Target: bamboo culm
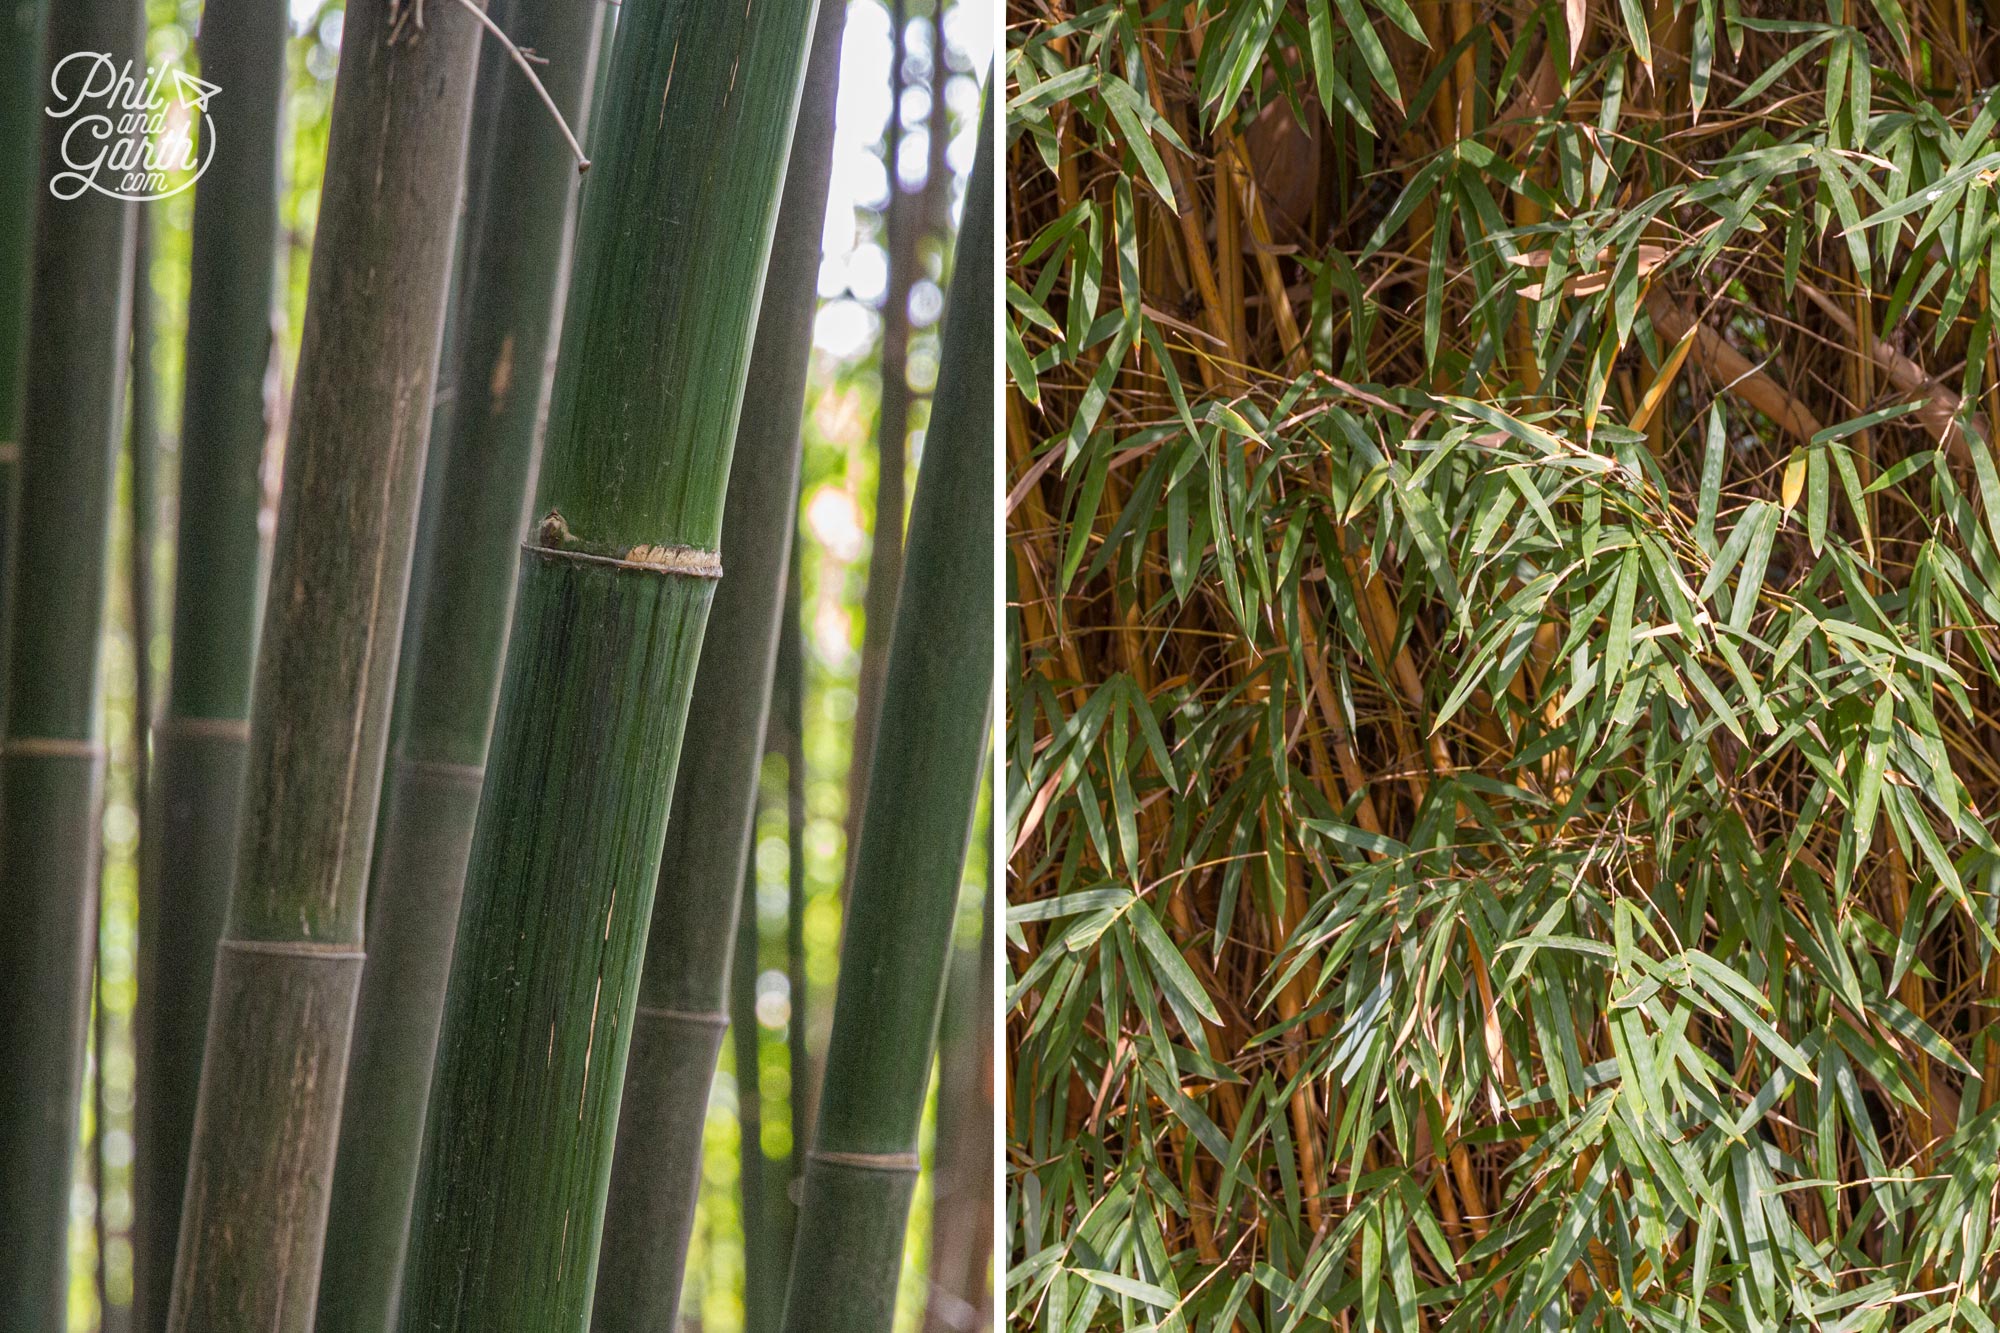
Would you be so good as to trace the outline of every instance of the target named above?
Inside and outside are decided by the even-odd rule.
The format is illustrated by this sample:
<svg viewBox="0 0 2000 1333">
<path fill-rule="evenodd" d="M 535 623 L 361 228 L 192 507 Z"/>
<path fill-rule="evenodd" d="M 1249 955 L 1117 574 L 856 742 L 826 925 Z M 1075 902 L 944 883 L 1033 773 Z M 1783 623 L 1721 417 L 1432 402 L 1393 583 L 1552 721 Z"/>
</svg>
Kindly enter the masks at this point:
<svg viewBox="0 0 2000 1333">
<path fill-rule="evenodd" d="M 704 639 L 665 839 L 635 1017 L 604 1229 L 605 1238 L 593 1328 L 599 1333 L 627 1333 L 673 1326 L 701 1172 L 704 1104 L 728 1018 L 729 973 L 740 894 L 754 829 L 757 783 L 767 725 L 780 613 L 797 509 L 801 422 L 817 295 L 817 278 L 832 160 L 832 134 L 844 5 L 832 0 L 816 18 L 748 371 L 758 391 L 745 402 L 737 429 L 722 526 L 722 560 L 728 576 L 715 595 Z"/>
<path fill-rule="evenodd" d="M 514 617 L 437 1048 L 399 1320 L 405 1333 L 527 1328 L 575 1333 L 588 1324 L 619 1105 L 668 807 L 706 615 L 721 568 L 716 549 L 757 309 L 805 59 L 813 0 L 777 0 L 747 9 L 733 0 L 626 0 L 614 43 L 596 167 L 586 180 L 532 536 L 523 552 Z"/>
<path fill-rule="evenodd" d="M 4 698 L 7 667 L 4 649 L 8 614 L 20 450 L 19 431 L 25 368 L 25 353 L 35 212 L 42 191 L 38 186 L 43 98 L 42 61 L 48 0 L 0 0 L 0 105 L 0 698 Z"/>
<path fill-rule="evenodd" d="M 909 303 L 917 272 L 917 244 L 921 231 L 921 197 L 901 185 L 902 95 L 906 87 L 907 13 L 906 0 L 891 0 L 892 39 L 889 68 L 890 108 L 883 145 L 889 192 L 883 215 L 887 266 L 876 429 L 877 479 L 867 581 L 863 601 L 863 643 L 858 673 L 845 824 L 847 858 L 841 883 L 842 902 L 846 902 L 851 891 L 881 706 L 887 655 L 903 570 L 911 394 L 908 381 L 908 358 L 911 329 Z M 942 96 L 941 80 L 933 96 Z M 938 68 L 940 80 L 949 72 Z"/>
<path fill-rule="evenodd" d="M 262 571 L 262 464 L 274 406 L 270 394 L 278 272 L 280 145 L 288 20 L 286 0 L 208 0 L 197 48 L 203 78 L 228 90 L 229 117 L 195 193 L 184 383 L 171 662 L 164 704 L 152 738 L 153 763 L 142 850 L 136 1062 L 137 1083 L 134 1185 L 134 1306 L 137 1328 L 152 1333 L 165 1325 L 194 1118 L 214 959 L 232 882 Z"/>
<path fill-rule="evenodd" d="M 805 1156 L 810 1142 L 814 1082 L 809 1047 L 811 1008 L 809 1002 L 804 923 L 806 906 L 805 853 L 804 655 L 800 579 L 800 547 L 796 531 L 789 558 L 776 661 L 774 707 L 786 769 L 787 898 L 786 903 L 785 964 L 790 1008 L 787 1029 L 791 1147 L 787 1164 L 786 1186 L 773 1201 L 773 1267 L 777 1273 L 789 1273 L 796 1222 L 796 1188 L 803 1177 Z"/>
<path fill-rule="evenodd" d="M 841 948 L 840 980 L 786 1299 L 785 1333 L 878 1333 L 893 1321 L 909 1205 L 918 1174 L 917 1144 L 964 865 L 988 736 L 991 703 L 994 485 L 993 406 L 993 161 L 989 102 L 971 177 L 944 327 L 939 379 L 913 504 L 905 578 L 885 676 L 884 705 Z"/>
<path fill-rule="evenodd" d="M 150 837 L 157 832 L 145 819 L 155 673 L 150 662 L 157 594 L 154 563 L 159 515 L 158 475 L 161 446 L 157 374 L 158 324 L 153 289 L 156 216 L 152 204 L 141 204 L 136 215 L 130 321 L 130 385 L 126 456 L 130 491 L 126 517 L 126 622 L 132 647 L 133 717 L 131 763 L 133 806 L 139 812 L 138 857 L 143 865 Z M 105 977 L 106 905 L 101 894 L 93 935 L 99 945 L 93 983 L 92 1144 L 93 1197 L 101 1202 L 95 1211 L 95 1268 L 100 1333 L 128 1333 L 133 1327 L 132 1304 L 110 1300 L 113 1240 L 122 1220 L 103 1202 L 112 1143 L 105 1062 L 112 1047 L 115 1020 Z M 126 1221 L 126 1240 L 133 1239 Z"/>
<path fill-rule="evenodd" d="M 68 122 L 47 116 L 40 127 L 41 175 L 31 190 L 38 203 L 21 424 L 19 523 L 0 762 L 0 1042 L 0 1169 L 0 1328 L 23 1333 L 61 1333 L 67 1322 L 66 1248 L 90 1001 L 104 762 L 99 684 L 116 457 L 122 437 L 134 205 L 90 190 L 66 202 L 50 194 Z M 122 62 L 138 52 L 141 14 L 132 0 L 77 0 L 52 7 L 47 36 L 50 57 L 97 51 Z"/>
<path fill-rule="evenodd" d="M 546 403 L 562 300 L 578 171 L 556 123 L 500 43 L 487 41 L 480 59 L 453 304 L 444 341 L 367 910 L 367 951 L 350 1055 L 319 1299 L 317 1333 L 384 1333 L 393 1329 L 435 1043 L 500 673 L 533 462 Z M 567 121 L 584 124 L 601 30 L 602 0 L 497 0 L 490 15 L 516 44 L 537 52 L 541 81 Z"/>
<path fill-rule="evenodd" d="M 169 1318 L 169 1333 L 302 1333 L 311 1328 L 349 1037 L 360 973 L 364 898 L 463 165 L 479 30 L 475 18 L 454 5 L 432 5 L 420 30 L 394 0 L 352 0 L 346 17 L 266 613 L 253 680 L 236 874 L 217 957 Z"/>
<path fill-rule="evenodd" d="M 954 949 L 940 1028 L 927 1298 L 922 1333 L 977 1333 L 992 1327 L 990 1274 L 993 1248 L 991 1132 L 994 1091 L 992 1002 L 995 966 L 991 934 L 996 913 L 990 902 L 982 912 L 982 932 L 976 943 Z"/>
<path fill-rule="evenodd" d="M 771 1170 L 762 1145 L 762 1086 L 760 1062 L 761 1032 L 757 1012 L 760 931 L 757 904 L 758 880 L 754 857 L 746 857 L 734 954 L 730 974 L 730 1032 L 733 1050 L 738 1111 L 739 1211 L 743 1248 L 743 1333 L 771 1333 L 775 1328 L 781 1291 L 772 1262 Z"/>
</svg>

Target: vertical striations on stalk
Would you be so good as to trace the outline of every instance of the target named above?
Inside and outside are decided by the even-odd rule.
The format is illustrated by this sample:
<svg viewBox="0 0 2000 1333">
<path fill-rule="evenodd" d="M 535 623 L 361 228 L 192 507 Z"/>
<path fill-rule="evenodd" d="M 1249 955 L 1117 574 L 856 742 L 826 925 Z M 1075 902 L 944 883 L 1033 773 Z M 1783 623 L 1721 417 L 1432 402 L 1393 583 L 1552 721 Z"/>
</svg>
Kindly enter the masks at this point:
<svg viewBox="0 0 2000 1333">
<path fill-rule="evenodd" d="M 797 510 L 801 423 L 817 298 L 817 275 L 832 160 L 832 137 L 844 4 L 827 0 L 815 20 L 747 376 L 758 390 L 747 398 L 738 424 L 722 525 L 722 559 L 729 576 L 716 591 L 704 636 L 664 844 L 635 1016 L 605 1221 L 600 1290 L 592 1325 L 600 1333 L 673 1326 L 701 1176 L 704 1109 L 728 1015 L 728 981 L 739 899 L 754 828 L 758 773 L 768 718 L 778 625 Z"/>
<path fill-rule="evenodd" d="M 20 453 L 19 435 L 35 213 L 42 191 L 37 187 L 43 96 L 42 64 L 48 0 L 0 0 L 0 125 L 0 648 L 4 648 L 9 606 L 14 516 Z M 4 651 L 0 651 L 0 690 L 4 690 L 6 668 Z"/>
<path fill-rule="evenodd" d="M 420 29 L 411 6 L 388 0 L 355 0 L 348 4 L 266 616 L 254 673 L 235 879 L 217 959 L 168 1326 L 173 1333 L 293 1332 L 311 1328 L 347 1050 L 361 965 L 362 917 L 406 581 L 449 273 L 479 31 L 474 17 L 451 5 L 432 5 Z"/>
<path fill-rule="evenodd" d="M 488 41 L 480 58 L 453 303 L 442 356 L 402 649 L 366 921 L 368 948 L 355 1020 L 320 1286 L 318 1333 L 383 1333 L 393 1328 L 435 1045 L 514 591 L 513 566 L 526 514 L 528 485 L 545 409 L 561 308 L 578 172 L 560 129 L 502 45 Z M 490 15 L 517 45 L 536 52 L 542 82 L 566 121 L 583 124 L 601 30 L 602 0 L 496 0 Z"/>
<path fill-rule="evenodd" d="M 993 477 L 993 170 L 989 100 L 967 196 L 943 339 L 939 381 L 913 506 L 907 568 L 885 678 L 884 706 L 842 944 L 840 982 L 812 1150 L 809 1154 L 783 1327 L 789 1333 L 874 1333 L 892 1322 L 908 1211 L 918 1171 L 917 1141 L 990 717 L 992 665 Z"/>
<path fill-rule="evenodd" d="M 517 601 L 437 1048 L 400 1310 L 402 1330 L 580 1329 L 587 1324 L 638 981 L 676 763 L 706 615 L 720 569 L 716 549 L 760 291 L 800 86 L 814 0 L 627 0 L 621 11 L 605 107 L 596 129 L 601 156 L 584 190 L 574 270 L 538 487 L 540 520 L 522 555 Z"/>
<path fill-rule="evenodd" d="M 195 194 L 183 399 L 171 660 L 166 695 L 153 737 L 153 768 L 142 853 L 136 1067 L 134 1305 L 137 1328 L 152 1333 L 165 1325 L 194 1118 L 214 959 L 232 882 L 261 576 L 261 470 L 272 406 L 267 398 L 278 271 L 280 147 L 288 10 L 285 0 L 208 0 L 197 44 L 202 78 L 227 90 L 228 118 Z"/>
<path fill-rule="evenodd" d="M 50 193 L 69 121 L 46 116 L 40 127 L 41 170 L 31 189 L 38 204 L 21 417 L 19 526 L 0 762 L 0 1069 L 0 1264 L 0 1328 L 21 1333 L 60 1333 L 67 1326 L 65 1253 L 90 1000 L 104 756 L 99 685 L 115 463 L 123 422 L 134 206 L 92 189 L 66 201 Z M 47 52 L 54 61 L 76 53 L 99 53 L 118 65 L 138 56 L 141 14 L 134 0 L 68 0 L 49 15 Z M 89 61 L 69 66 L 78 87 Z"/>
</svg>

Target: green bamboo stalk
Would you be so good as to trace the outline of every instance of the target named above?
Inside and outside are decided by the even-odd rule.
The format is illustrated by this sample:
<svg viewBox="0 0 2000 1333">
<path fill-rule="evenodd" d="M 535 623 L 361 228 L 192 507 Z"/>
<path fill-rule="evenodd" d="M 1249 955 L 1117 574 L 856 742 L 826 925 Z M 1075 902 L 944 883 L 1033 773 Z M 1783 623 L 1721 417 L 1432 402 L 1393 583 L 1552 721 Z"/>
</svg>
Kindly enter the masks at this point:
<svg viewBox="0 0 2000 1333">
<path fill-rule="evenodd" d="M 356 0 L 348 4 L 266 617 L 254 672 L 236 871 L 215 972 L 168 1327 L 174 1333 L 311 1329 L 347 1052 L 360 973 L 363 907 L 435 369 L 447 290 L 479 32 L 475 18 L 454 5 L 431 5 L 419 30 L 411 7 L 388 0 Z"/>
<path fill-rule="evenodd" d="M 882 702 L 887 658 L 904 564 L 904 528 L 907 505 L 908 438 L 911 397 L 908 383 L 909 303 L 916 276 L 921 197 L 901 185 L 900 162 L 904 134 L 901 107 L 906 86 L 907 22 L 905 0 L 891 0 L 892 49 L 889 65 L 890 109 L 883 146 L 889 193 L 883 215 L 887 271 L 884 298 L 876 438 L 877 480 L 867 582 L 863 598 L 863 644 L 858 672 L 845 823 L 847 856 L 840 888 L 843 903 L 851 894 Z"/>
<path fill-rule="evenodd" d="M 809 1003 L 804 926 L 806 904 L 804 836 L 806 767 L 803 732 L 806 688 L 801 600 L 800 548 L 796 530 L 789 557 L 777 653 L 774 707 L 780 720 L 781 744 L 786 765 L 787 901 L 785 960 L 790 1011 L 787 1027 L 790 1126 L 791 1136 L 786 1188 L 774 1203 L 774 1271 L 789 1274 L 797 1214 L 796 1191 L 803 1179 L 805 1158 L 810 1140 L 814 1083 L 809 1042 L 811 1007 Z"/>
<path fill-rule="evenodd" d="M 160 437 L 156 374 L 157 322 L 152 286 L 156 213 L 152 204 L 141 204 L 135 222 L 131 308 L 129 419 L 126 442 L 129 494 L 126 517 L 125 612 L 132 648 L 133 727 L 127 753 L 134 808 L 139 811 L 138 856 L 143 861 L 148 841 L 156 831 L 147 818 L 148 744 L 151 732 L 153 674 L 149 658 L 156 590 L 153 554 L 157 538 Z M 95 1234 L 95 1274 L 100 1333 L 126 1333 L 134 1327 L 132 1304 L 111 1302 L 109 1274 L 112 1241 L 122 1233 L 130 1240 L 130 1225 L 116 1227 L 105 1197 L 110 1120 L 106 1073 L 113 1030 L 104 974 L 105 906 L 101 892 L 93 937 L 99 947 L 93 987 L 92 1160 Z"/>
<path fill-rule="evenodd" d="M 940 1027 L 927 1298 L 922 1333 L 982 1333 L 991 1328 L 990 1284 L 993 1244 L 992 1173 L 994 1072 L 993 1045 L 994 958 L 991 933 L 994 921 L 989 850 L 986 901 L 981 914 L 982 933 L 973 945 L 954 948 Z"/>
<path fill-rule="evenodd" d="M 803 69 L 814 0 L 770 0 L 761 10 L 730 0 L 627 0 L 620 17 L 601 135 L 601 163 L 584 188 L 577 254 L 538 489 L 541 520 L 523 553 L 516 610 L 465 889 L 430 1098 L 398 1327 L 412 1331 L 519 1329 L 578 1333 L 588 1324 L 619 1105 L 665 823 L 701 638 L 720 565 L 715 551 L 759 296 Z"/>
<path fill-rule="evenodd" d="M 760 1025 L 755 1008 L 759 957 L 759 927 L 755 857 L 746 857 L 730 982 L 730 1030 L 735 1064 L 739 1135 L 739 1205 L 743 1251 L 743 1333 L 769 1333 L 776 1325 L 778 1289 L 771 1260 L 772 1224 L 768 1163 L 762 1145 Z"/>
<path fill-rule="evenodd" d="M 716 593 L 703 644 L 667 829 L 638 999 L 604 1230 L 601 1291 L 592 1325 L 600 1333 L 673 1327 L 702 1167 L 703 1111 L 728 1016 L 729 966 L 742 881 L 754 832 L 758 772 L 766 733 L 785 571 L 796 518 L 801 430 L 828 187 L 844 4 L 824 3 L 816 18 L 750 362 L 749 380 L 759 388 L 743 405 L 722 523 L 723 562 L 729 576 Z"/>
<path fill-rule="evenodd" d="M 481 56 L 453 305 L 441 364 L 380 821 L 367 907 L 367 951 L 351 1051 L 319 1296 L 318 1333 L 385 1333 L 393 1329 L 436 1039 L 514 590 L 512 567 L 526 517 L 528 484 L 547 395 L 567 266 L 577 168 L 558 126 L 501 44 L 489 41 Z M 536 51 L 542 83 L 568 123 L 584 124 L 599 40 L 601 0 L 498 0 L 490 15 L 517 45 Z"/>
<path fill-rule="evenodd" d="M 839 988 L 786 1302 L 785 1333 L 879 1333 L 892 1323 L 908 1210 L 918 1171 L 916 1149 L 966 852 L 987 739 L 993 665 L 993 168 L 989 102 L 968 193 L 942 342 L 941 369 L 913 506 L 907 566 L 885 679 L 885 701 L 842 946 Z"/>
<path fill-rule="evenodd" d="M 134 206 L 93 190 L 63 201 L 49 193 L 70 121 L 43 117 L 40 176 L 31 188 L 38 201 L 21 431 L 19 528 L 0 770 L 0 1066 L 10 1072 L 0 1083 L 0 1326 L 13 1333 L 58 1333 L 66 1327 L 66 1246 L 89 1013 L 104 771 L 100 682 L 115 468 L 123 424 Z M 49 57 L 96 51 L 120 63 L 138 55 L 141 15 L 132 0 L 76 0 L 53 7 L 48 26 Z"/>
<path fill-rule="evenodd" d="M 153 712 L 153 674 L 149 660 L 155 600 L 154 561 L 159 503 L 158 464 L 161 441 L 156 357 L 157 323 L 153 287 L 155 207 L 147 202 L 136 209 L 130 322 L 131 327 L 128 440 L 129 494 L 127 569 L 130 623 L 134 656 L 134 765 L 135 803 L 142 816 L 147 809 L 148 754 Z"/>
<path fill-rule="evenodd" d="M 616 0 L 606 0 L 602 7 L 591 91 L 588 98 L 587 129 L 584 140 L 587 153 L 596 154 L 602 140 L 603 109 L 608 103 L 608 82 L 612 63 L 610 56 L 617 28 L 621 3 Z"/>
<path fill-rule="evenodd" d="M 183 399 L 171 662 L 163 707 L 157 722 L 142 844 L 134 1184 L 134 1307 L 137 1328 L 156 1333 L 166 1322 L 215 956 L 232 883 L 261 577 L 261 468 L 272 412 L 266 389 L 278 279 L 280 139 L 288 14 L 285 0 L 208 0 L 197 46 L 201 76 L 225 90 L 227 112 L 195 195 Z"/>
<path fill-rule="evenodd" d="M 44 191 L 37 187 L 44 99 L 43 53 L 48 0 L 0 0 L 0 157 L 0 648 L 4 649 L 9 616 L 14 522 L 20 451 L 19 438 L 35 210 Z M 0 650 L 0 698 L 4 696 L 7 666 L 5 652 Z"/>
</svg>

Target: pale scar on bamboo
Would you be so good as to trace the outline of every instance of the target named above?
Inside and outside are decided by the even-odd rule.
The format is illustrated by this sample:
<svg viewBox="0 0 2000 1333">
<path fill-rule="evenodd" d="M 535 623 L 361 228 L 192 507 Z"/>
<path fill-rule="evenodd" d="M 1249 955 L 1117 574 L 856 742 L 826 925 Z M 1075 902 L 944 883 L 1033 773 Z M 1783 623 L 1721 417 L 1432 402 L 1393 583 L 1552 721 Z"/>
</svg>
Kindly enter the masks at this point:
<svg viewBox="0 0 2000 1333">
<path fill-rule="evenodd" d="M 640 544 L 625 548 L 622 552 L 594 551 L 583 545 L 579 545 L 559 511 L 552 510 L 539 524 L 536 541 L 524 543 L 524 550 L 543 557 L 606 564 L 621 568 L 707 579 L 721 579 L 723 571 L 719 555 L 714 551 L 684 546 Z"/>
</svg>

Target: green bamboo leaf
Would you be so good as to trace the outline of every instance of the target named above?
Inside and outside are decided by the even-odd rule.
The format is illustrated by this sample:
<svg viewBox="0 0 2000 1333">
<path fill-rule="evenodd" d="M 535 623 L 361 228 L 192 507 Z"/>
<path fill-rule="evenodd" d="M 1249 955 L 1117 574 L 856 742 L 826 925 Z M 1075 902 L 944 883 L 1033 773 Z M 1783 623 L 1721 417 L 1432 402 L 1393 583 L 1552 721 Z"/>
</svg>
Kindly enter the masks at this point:
<svg viewBox="0 0 2000 1333">
<path fill-rule="evenodd" d="M 1703 992 L 1746 1029 L 1755 1040 L 1795 1074 L 1811 1083 L 1817 1083 L 1817 1077 L 1803 1053 L 1780 1035 L 1752 1006 L 1766 1003 L 1760 994 L 1730 968 L 1697 951 L 1692 951 L 1684 956 L 1692 966 L 1694 979 Z"/>
<path fill-rule="evenodd" d="M 1179 1298 L 1156 1285 L 1111 1272 L 1084 1268 L 1066 1269 L 1091 1283 L 1124 1297 L 1163 1309 L 1175 1306 Z"/>
<path fill-rule="evenodd" d="M 1163 160 L 1151 139 L 1151 114 L 1131 85 L 1113 75 L 1102 77 L 1100 92 L 1120 131 L 1124 142 L 1138 160 L 1148 182 L 1170 210 L 1179 213 L 1179 205 Z"/>
<path fill-rule="evenodd" d="M 1887 754 L 1894 717 L 1894 691 L 1885 685 L 1878 695 L 1873 707 L 1863 752 L 1862 764 L 1855 781 L 1853 809 L 1854 841 L 1857 851 L 1871 846 L 1872 831 L 1886 767 Z"/>
<path fill-rule="evenodd" d="M 1648 18 L 1639 0 L 1619 0 L 1620 15 L 1634 52 L 1641 64 L 1650 68 L 1652 61 Z"/>
<path fill-rule="evenodd" d="M 1362 10 L 1360 0 L 1332 0 L 1341 17 L 1343 33 L 1353 41 L 1375 82 L 1400 110 L 1403 104 L 1394 69 L 1394 65 L 1367 15 Z M 1325 0 L 1312 0 L 1311 10 L 1324 15 Z"/>
<path fill-rule="evenodd" d="M 1616 589 L 1610 612 L 1609 633 L 1604 654 L 1604 664 L 1600 684 L 1608 696 L 1622 676 L 1630 657 L 1634 610 L 1640 567 L 1640 552 L 1635 548 L 1627 550 L 1620 560 Z"/>
<path fill-rule="evenodd" d="M 1135 901 L 1132 891 L 1121 886 L 1073 892 L 1031 902 L 1009 904 L 1006 919 L 1011 924 L 1058 919 L 1062 917 L 1102 909 L 1114 909 Z"/>
<path fill-rule="evenodd" d="M 1171 993 L 1209 1022 L 1220 1024 L 1221 1018 L 1212 999 L 1203 988 L 1189 965 L 1163 929 L 1147 904 L 1139 900 L 1129 913 L 1136 939 L 1153 960 L 1158 977 Z"/>
</svg>

